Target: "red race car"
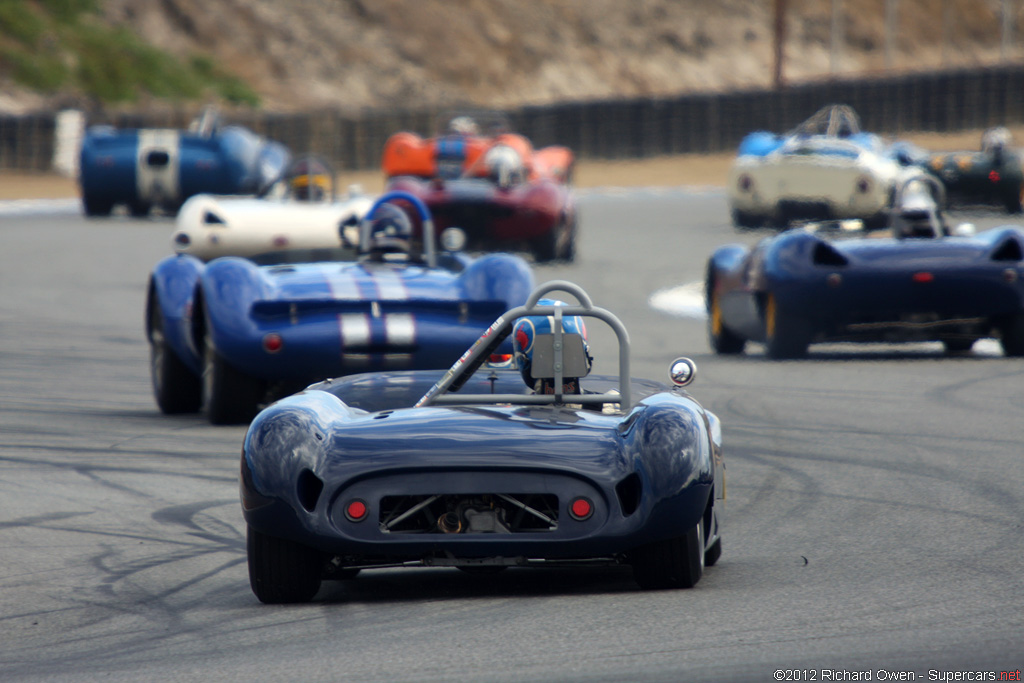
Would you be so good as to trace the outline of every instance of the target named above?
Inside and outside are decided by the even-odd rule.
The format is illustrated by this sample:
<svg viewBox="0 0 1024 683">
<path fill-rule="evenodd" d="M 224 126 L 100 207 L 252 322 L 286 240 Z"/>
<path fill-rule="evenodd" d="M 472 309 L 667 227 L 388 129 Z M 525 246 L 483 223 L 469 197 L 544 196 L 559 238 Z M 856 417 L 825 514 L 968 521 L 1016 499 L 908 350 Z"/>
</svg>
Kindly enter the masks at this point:
<svg viewBox="0 0 1024 683">
<path fill-rule="evenodd" d="M 574 160 L 572 151 L 565 147 L 551 146 L 536 150 L 525 136 L 509 132 L 505 120 L 497 116 L 485 126 L 479 114 L 448 117 L 443 134 L 427 139 L 410 132 L 400 132 L 391 136 L 385 145 L 382 165 L 388 180 L 386 190 L 407 192 L 421 199 L 429 207 L 439 235 L 448 227 L 460 227 L 468 238 L 470 248 L 493 250 L 526 249 L 539 262 L 558 260 L 570 262 L 574 259 L 577 224 L 571 183 Z"/>
</svg>

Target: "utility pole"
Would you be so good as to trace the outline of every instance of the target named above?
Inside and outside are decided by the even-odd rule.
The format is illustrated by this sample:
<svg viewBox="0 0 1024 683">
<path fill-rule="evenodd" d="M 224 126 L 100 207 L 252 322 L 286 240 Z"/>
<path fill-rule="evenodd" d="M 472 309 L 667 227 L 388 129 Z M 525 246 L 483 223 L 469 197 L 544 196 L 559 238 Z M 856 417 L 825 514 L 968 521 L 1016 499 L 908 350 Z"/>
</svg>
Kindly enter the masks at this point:
<svg viewBox="0 0 1024 683">
<path fill-rule="evenodd" d="M 843 40 L 842 11 L 842 0 L 832 0 L 830 60 L 830 75 L 834 75 L 839 71 L 840 67 L 839 63 L 841 54 L 841 45 Z"/>
<path fill-rule="evenodd" d="M 1012 31 L 1011 4 L 1011 0 L 1001 0 L 1001 19 L 1002 29 L 1000 57 L 1000 62 L 1005 63 L 1009 59 Z"/>
<path fill-rule="evenodd" d="M 784 86 L 783 68 L 784 54 L 785 26 L 786 0 L 774 0 L 774 54 L 773 85 L 774 89 L 779 90 Z"/>
<path fill-rule="evenodd" d="M 898 17 L 898 0 L 886 0 L 885 13 L 885 67 L 886 71 L 891 71 L 893 67 L 894 42 L 897 31 Z"/>
</svg>

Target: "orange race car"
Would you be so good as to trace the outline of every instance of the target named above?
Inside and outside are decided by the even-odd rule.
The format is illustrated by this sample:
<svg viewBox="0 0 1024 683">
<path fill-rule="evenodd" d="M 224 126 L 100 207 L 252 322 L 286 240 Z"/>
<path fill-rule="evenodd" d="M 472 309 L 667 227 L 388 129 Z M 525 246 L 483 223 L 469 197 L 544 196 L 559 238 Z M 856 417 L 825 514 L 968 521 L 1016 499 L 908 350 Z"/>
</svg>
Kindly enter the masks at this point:
<svg viewBox="0 0 1024 683">
<path fill-rule="evenodd" d="M 576 214 L 571 185 L 574 156 L 567 147 L 553 146 L 535 150 L 527 137 L 510 132 L 504 118 L 493 116 L 488 120 L 476 115 L 456 115 L 448 119 L 442 134 L 427 139 L 409 131 L 393 134 L 385 145 L 382 165 L 388 181 L 386 191 L 405 191 L 419 198 L 430 208 L 439 235 L 448 226 L 464 230 L 472 248 L 495 250 L 526 248 L 538 262 L 555 260 L 572 261 L 575 255 Z"/>
</svg>

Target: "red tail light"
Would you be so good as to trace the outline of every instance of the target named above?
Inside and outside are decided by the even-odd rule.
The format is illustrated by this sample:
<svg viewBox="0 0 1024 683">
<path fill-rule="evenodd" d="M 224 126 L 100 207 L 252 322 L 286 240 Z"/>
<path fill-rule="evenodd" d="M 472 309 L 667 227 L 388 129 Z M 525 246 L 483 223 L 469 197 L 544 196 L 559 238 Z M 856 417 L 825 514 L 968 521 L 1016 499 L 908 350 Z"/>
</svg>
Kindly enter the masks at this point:
<svg viewBox="0 0 1024 683">
<path fill-rule="evenodd" d="M 353 499 L 346 504 L 345 511 L 346 518 L 353 522 L 357 522 L 361 521 L 367 516 L 368 508 L 364 501 L 357 499 Z"/>
<path fill-rule="evenodd" d="M 266 352 L 271 353 L 278 353 L 283 347 L 283 339 L 278 333 L 268 333 L 263 339 L 263 347 Z"/>
<path fill-rule="evenodd" d="M 931 283 L 934 279 L 934 275 L 929 272 L 917 272 L 912 277 L 913 281 L 917 283 Z"/>
<path fill-rule="evenodd" d="M 569 514 L 574 520 L 581 521 L 585 520 L 591 517 L 593 513 L 593 507 L 591 502 L 585 497 L 578 497 L 571 501 L 569 508 Z"/>
<path fill-rule="evenodd" d="M 992 169 L 988 176 L 989 180 L 993 183 L 998 183 L 1000 180 L 1000 175 L 998 171 Z"/>
</svg>

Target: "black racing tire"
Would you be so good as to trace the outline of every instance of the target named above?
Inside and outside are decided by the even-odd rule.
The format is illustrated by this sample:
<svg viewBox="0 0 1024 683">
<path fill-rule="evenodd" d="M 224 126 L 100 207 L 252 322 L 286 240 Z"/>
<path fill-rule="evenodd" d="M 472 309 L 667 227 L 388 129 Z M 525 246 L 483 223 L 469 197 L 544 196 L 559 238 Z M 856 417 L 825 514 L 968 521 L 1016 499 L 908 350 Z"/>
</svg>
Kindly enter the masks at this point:
<svg viewBox="0 0 1024 683">
<path fill-rule="evenodd" d="M 182 414 L 199 412 L 202 400 L 202 386 L 200 377 L 187 367 L 167 343 L 164 331 L 163 317 L 158 304 L 152 300 L 149 309 L 150 323 L 148 327 L 148 334 L 150 346 L 151 376 L 155 400 L 163 414 Z"/>
<path fill-rule="evenodd" d="M 941 341 L 947 354 L 955 354 L 966 353 L 970 351 L 975 343 L 976 339 L 955 338 L 944 338 Z"/>
<path fill-rule="evenodd" d="M 298 603 L 309 602 L 320 589 L 325 559 L 319 552 L 295 542 L 263 534 L 249 526 L 247 530 L 247 555 L 250 585 L 253 592 L 260 601 L 267 604 Z"/>
<path fill-rule="evenodd" d="M 762 227 L 764 223 L 764 217 L 748 212 L 743 211 L 736 209 L 732 209 L 731 214 L 733 225 L 738 228 L 747 229 L 754 229 Z"/>
<path fill-rule="evenodd" d="M 1016 357 L 1024 356 L 1024 313 L 1015 313 L 1006 316 L 1001 320 L 997 326 L 1000 336 L 1000 342 L 1005 356 Z"/>
<path fill-rule="evenodd" d="M 205 348 L 202 383 L 203 402 L 204 408 L 210 422 L 217 425 L 247 424 L 255 416 L 266 393 L 266 385 L 263 381 L 240 372 L 232 366 L 216 351 L 211 342 L 207 339 Z"/>
<path fill-rule="evenodd" d="M 566 233 L 564 240 L 564 245 L 560 254 L 560 260 L 566 263 L 573 263 L 575 259 L 576 253 L 577 224 L 574 219 L 571 223 L 566 223 L 564 229 Z"/>
<path fill-rule="evenodd" d="M 558 258 L 558 236 L 559 232 L 562 228 L 560 224 L 553 227 L 542 235 L 532 240 L 531 244 L 531 248 L 534 258 L 537 263 L 546 263 L 554 261 Z"/>
<path fill-rule="evenodd" d="M 143 218 L 148 217 L 151 209 L 150 205 L 141 201 L 133 201 L 135 202 L 130 202 L 128 206 L 130 215 L 136 218 Z"/>
<path fill-rule="evenodd" d="M 769 294 L 765 303 L 764 317 L 765 321 L 765 344 L 767 356 L 775 360 L 795 359 L 802 358 L 806 356 L 811 336 L 809 323 L 802 318 L 779 308 L 773 295 Z"/>
<path fill-rule="evenodd" d="M 888 211 L 883 211 L 879 213 L 863 219 L 863 228 L 868 231 L 879 230 L 889 227 L 890 221 L 890 215 Z"/>
<path fill-rule="evenodd" d="M 112 213 L 113 207 L 113 202 L 101 200 L 87 195 L 82 196 L 84 214 L 88 217 L 107 217 Z"/>
<path fill-rule="evenodd" d="M 652 543 L 634 550 L 631 557 L 634 579 L 641 588 L 647 590 L 686 588 L 693 588 L 702 577 L 705 561 L 703 522 L 699 521 L 685 536 Z"/>
<path fill-rule="evenodd" d="M 709 275 L 706 286 L 706 297 L 708 313 L 707 322 L 707 328 L 709 343 L 714 352 L 720 355 L 737 355 L 743 352 L 746 344 L 746 340 L 730 331 L 723 323 L 721 309 L 715 287 L 713 277 Z"/>
<path fill-rule="evenodd" d="M 709 567 L 714 566 L 721 557 L 722 549 L 722 541 L 720 537 L 705 551 L 704 562 L 705 567 Z"/>
<path fill-rule="evenodd" d="M 1024 212 L 1024 204 L 1022 204 L 1022 197 L 1024 197 L 1024 185 L 1015 192 L 1012 192 L 1005 195 L 1003 203 L 1008 214 L 1019 214 Z"/>
</svg>

